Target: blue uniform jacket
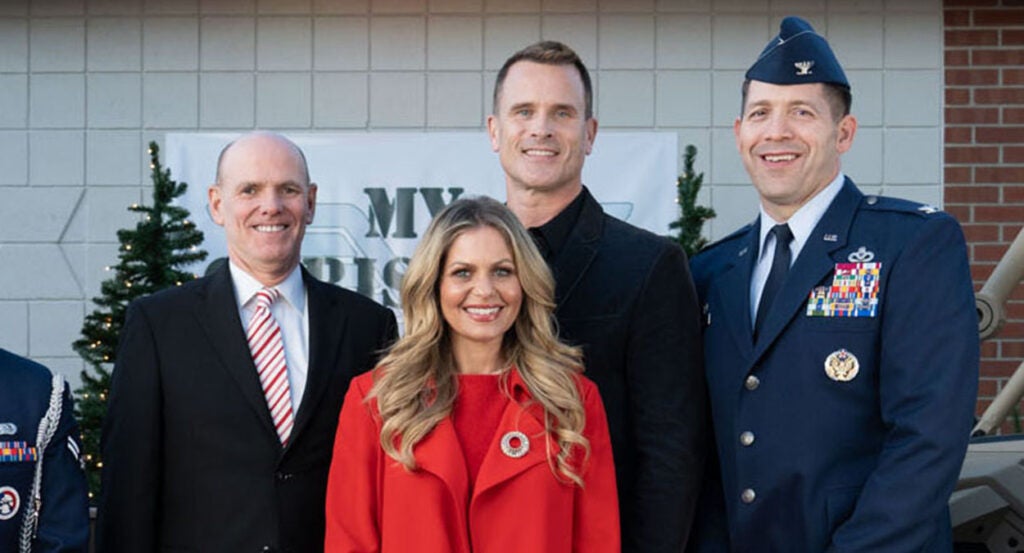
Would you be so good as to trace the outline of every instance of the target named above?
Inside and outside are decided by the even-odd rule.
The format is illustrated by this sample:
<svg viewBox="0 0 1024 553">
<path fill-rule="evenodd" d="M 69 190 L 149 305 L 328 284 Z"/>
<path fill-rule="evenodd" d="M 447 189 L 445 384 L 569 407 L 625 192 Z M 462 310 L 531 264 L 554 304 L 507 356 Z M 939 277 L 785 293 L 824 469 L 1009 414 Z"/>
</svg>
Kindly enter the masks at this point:
<svg viewBox="0 0 1024 553">
<path fill-rule="evenodd" d="M 950 552 L 951 534 L 947 503 L 965 453 L 976 399 L 979 350 L 973 290 L 963 235 L 957 221 L 942 212 L 911 202 L 862 194 L 848 178 L 793 264 L 756 344 L 752 340 L 749 287 L 753 264 L 758 254 L 759 223 L 746 227 L 700 253 L 691 264 L 704 311 L 704 346 L 721 479 L 716 502 L 705 500 L 698 533 L 703 549 L 760 552 Z M 843 303 L 826 297 L 852 283 L 852 296 L 862 298 L 859 316 L 842 316 Z M 845 281 L 841 273 L 861 274 Z"/>
<path fill-rule="evenodd" d="M 0 552 L 19 552 L 19 541 L 26 513 L 32 509 L 32 485 L 39 452 L 37 448 L 37 431 L 50 403 L 53 374 L 45 367 L 0 348 Z M 36 538 L 30 542 L 32 553 L 85 552 L 88 539 L 88 503 L 86 482 L 79 459 L 78 433 L 69 392 L 65 384 L 62 397 L 62 408 L 58 426 L 43 454 L 43 465 L 40 508 Z"/>
</svg>

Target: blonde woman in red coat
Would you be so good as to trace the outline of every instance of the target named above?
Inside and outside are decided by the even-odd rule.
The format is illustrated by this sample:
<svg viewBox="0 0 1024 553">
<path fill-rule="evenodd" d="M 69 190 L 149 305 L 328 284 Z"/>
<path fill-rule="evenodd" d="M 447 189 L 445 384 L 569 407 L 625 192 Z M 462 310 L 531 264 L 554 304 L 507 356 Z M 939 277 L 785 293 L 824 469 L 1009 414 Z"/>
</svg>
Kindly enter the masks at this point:
<svg viewBox="0 0 1024 553">
<path fill-rule="evenodd" d="M 340 417 L 328 485 L 326 547 L 327 553 L 572 553 L 619 552 L 619 522 L 613 461 L 604 409 L 595 385 L 580 375 L 581 352 L 557 341 L 552 319 L 554 281 L 528 233 L 504 206 L 488 197 L 454 201 L 433 220 L 409 265 L 401 290 L 407 333 L 393 347 L 377 369 L 352 380 Z"/>
</svg>

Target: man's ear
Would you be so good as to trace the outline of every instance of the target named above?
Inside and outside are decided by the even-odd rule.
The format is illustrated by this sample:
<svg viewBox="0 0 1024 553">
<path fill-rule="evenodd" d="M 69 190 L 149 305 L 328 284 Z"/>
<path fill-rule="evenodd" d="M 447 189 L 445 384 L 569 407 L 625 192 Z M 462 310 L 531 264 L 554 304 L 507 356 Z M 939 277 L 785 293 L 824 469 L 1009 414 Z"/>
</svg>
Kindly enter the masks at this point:
<svg viewBox="0 0 1024 553">
<path fill-rule="evenodd" d="M 495 115 L 491 114 L 487 116 L 486 122 L 489 138 L 491 143 L 492 151 L 499 152 L 500 146 L 500 124 Z"/>
<path fill-rule="evenodd" d="M 852 147 L 858 124 L 856 118 L 852 115 L 847 114 L 837 123 L 837 151 L 841 154 L 846 152 Z"/>
<path fill-rule="evenodd" d="M 308 225 L 313 223 L 316 205 L 316 199 L 318 188 L 316 184 L 311 182 L 308 187 L 307 194 L 307 207 L 306 211 L 305 222 Z"/>
<path fill-rule="evenodd" d="M 222 227 L 224 223 L 224 218 L 221 211 L 222 203 L 221 189 L 218 185 L 214 184 L 208 188 L 208 200 L 210 215 L 213 221 Z"/>
<path fill-rule="evenodd" d="M 586 127 L 587 141 L 585 153 L 588 155 L 591 153 L 598 129 L 598 122 L 596 118 L 591 117 L 585 123 Z"/>
</svg>

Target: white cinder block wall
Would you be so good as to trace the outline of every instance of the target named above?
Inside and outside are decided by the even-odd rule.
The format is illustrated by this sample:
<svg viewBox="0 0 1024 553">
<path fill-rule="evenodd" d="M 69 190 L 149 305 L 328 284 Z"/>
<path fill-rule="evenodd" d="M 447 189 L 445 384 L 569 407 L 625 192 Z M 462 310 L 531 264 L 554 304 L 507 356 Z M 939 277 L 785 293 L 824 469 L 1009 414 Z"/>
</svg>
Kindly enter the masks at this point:
<svg viewBox="0 0 1024 553">
<path fill-rule="evenodd" d="M 82 364 L 70 347 L 117 251 L 116 230 L 135 224 L 125 206 L 149 200 L 146 142 L 176 131 L 240 131 L 257 127 L 287 131 L 483 129 L 496 70 L 510 53 L 540 38 L 560 39 L 576 49 L 593 72 L 597 115 L 603 129 L 661 129 L 678 133 L 680 148 L 695 143 L 707 185 L 702 199 L 719 213 L 706 232 L 718 238 L 755 216 L 755 197 L 735 151 L 731 124 L 739 108 L 739 86 L 745 70 L 788 13 L 802 14 L 830 38 L 854 85 L 854 110 L 861 124 L 854 149 L 846 156 L 845 169 L 866 189 L 941 204 L 942 18 L 939 0 L 25 0 L 0 0 L 0 299 L 0 346 L 39 360 L 77 380 Z"/>
</svg>

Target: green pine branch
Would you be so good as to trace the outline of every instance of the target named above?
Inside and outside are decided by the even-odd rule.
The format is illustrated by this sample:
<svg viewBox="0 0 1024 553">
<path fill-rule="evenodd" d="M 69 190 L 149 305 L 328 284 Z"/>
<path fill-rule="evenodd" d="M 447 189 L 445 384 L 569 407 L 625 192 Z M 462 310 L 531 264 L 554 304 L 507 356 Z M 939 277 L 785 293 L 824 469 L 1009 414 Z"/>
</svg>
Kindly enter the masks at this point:
<svg viewBox="0 0 1024 553">
<path fill-rule="evenodd" d="M 696 147 L 692 145 L 687 145 L 684 154 L 684 172 L 677 179 L 677 201 L 680 211 L 680 217 L 669 225 L 670 229 L 678 231 L 672 238 L 682 246 L 688 256 L 692 257 L 707 244 L 707 240 L 702 235 L 704 223 L 716 216 L 715 211 L 708 207 L 696 205 L 697 197 L 703 182 L 703 173 L 694 173 L 694 163 L 697 153 Z"/>
<path fill-rule="evenodd" d="M 181 270 L 185 266 L 205 259 L 207 253 L 199 248 L 204 236 L 189 219 L 188 210 L 171 203 L 187 191 L 187 184 L 173 181 L 169 170 L 162 166 L 159 159 L 159 146 L 154 142 L 149 143 L 153 188 L 152 205 L 133 204 L 127 209 L 140 217 L 134 229 L 121 229 L 116 233 L 120 243 L 117 265 L 106 268 L 114 274 L 101 284 L 100 295 L 92 299 L 97 309 L 85 316 L 80 338 L 73 343 L 74 350 L 85 360 L 87 367 L 81 372 L 82 386 L 75 390 L 76 411 L 82 435 L 83 453 L 91 496 L 95 497 L 99 490 L 101 462 L 99 441 L 119 338 L 129 303 L 136 298 L 195 279 L 197 275 Z"/>
</svg>

